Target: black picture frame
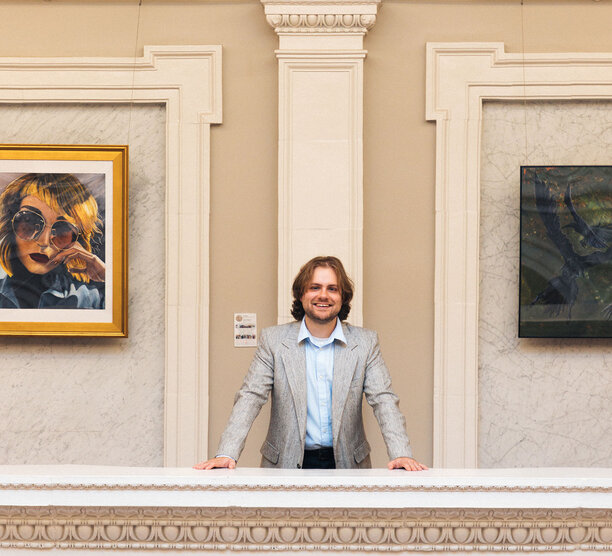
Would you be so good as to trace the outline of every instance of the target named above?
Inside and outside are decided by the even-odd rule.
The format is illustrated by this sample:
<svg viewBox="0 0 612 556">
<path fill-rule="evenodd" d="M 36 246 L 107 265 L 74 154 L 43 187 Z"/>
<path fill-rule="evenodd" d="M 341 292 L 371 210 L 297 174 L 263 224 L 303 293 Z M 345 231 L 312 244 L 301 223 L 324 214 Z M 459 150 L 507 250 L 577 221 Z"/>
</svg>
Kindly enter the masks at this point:
<svg viewBox="0 0 612 556">
<path fill-rule="evenodd" d="M 519 338 L 612 338 L 612 166 L 577 166 L 521 166 L 520 249 Z"/>
</svg>

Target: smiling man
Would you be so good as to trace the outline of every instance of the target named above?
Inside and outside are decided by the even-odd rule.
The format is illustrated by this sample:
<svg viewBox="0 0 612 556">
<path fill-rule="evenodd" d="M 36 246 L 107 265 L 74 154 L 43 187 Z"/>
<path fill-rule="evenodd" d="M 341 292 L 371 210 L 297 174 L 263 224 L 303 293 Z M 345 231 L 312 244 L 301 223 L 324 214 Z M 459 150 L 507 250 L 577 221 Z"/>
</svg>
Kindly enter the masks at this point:
<svg viewBox="0 0 612 556">
<path fill-rule="evenodd" d="M 370 468 L 370 447 L 365 436 L 362 415 L 362 395 L 372 407 L 387 447 L 390 469 L 400 468 L 413 471 L 428 469 L 413 459 L 405 426 L 405 420 L 398 407 L 398 399 L 391 389 L 391 379 L 381 355 L 376 333 L 344 322 L 348 316 L 354 287 L 339 258 L 329 256 L 313 258 L 304 265 L 294 280 L 292 314 L 296 322 L 264 329 L 252 364 L 241 388 L 237 394 L 229 422 L 221 438 L 216 457 L 196 465 L 195 469 L 234 468 L 242 450 L 251 425 L 271 392 L 272 401 L 270 422 L 267 437 L 261 449 L 263 467 L 298 468 Z"/>
</svg>

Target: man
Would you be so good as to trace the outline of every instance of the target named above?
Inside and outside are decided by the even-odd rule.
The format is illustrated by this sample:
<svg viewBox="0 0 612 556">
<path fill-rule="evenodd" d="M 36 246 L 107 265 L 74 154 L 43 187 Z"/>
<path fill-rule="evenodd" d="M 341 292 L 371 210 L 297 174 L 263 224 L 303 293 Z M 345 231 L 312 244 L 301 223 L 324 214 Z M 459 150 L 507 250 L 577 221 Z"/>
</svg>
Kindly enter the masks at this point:
<svg viewBox="0 0 612 556">
<path fill-rule="evenodd" d="M 228 424 L 221 438 L 216 457 L 196 465 L 195 469 L 234 468 L 252 424 L 271 392 L 272 399 L 270 423 L 266 440 L 261 449 L 263 467 L 298 468 L 370 468 L 370 447 L 365 437 L 362 417 L 362 396 L 372 406 L 386 444 L 390 460 L 389 469 L 423 470 L 428 468 L 413 459 L 405 427 L 405 420 L 398 408 L 398 399 L 391 389 L 391 379 L 380 353 L 377 335 L 372 331 L 343 323 L 349 314 L 353 291 L 352 283 L 339 259 L 332 257 L 315 257 L 303 266 L 294 281 L 292 314 L 296 322 L 264 329 L 252 364 L 241 388 L 237 394 Z"/>
</svg>

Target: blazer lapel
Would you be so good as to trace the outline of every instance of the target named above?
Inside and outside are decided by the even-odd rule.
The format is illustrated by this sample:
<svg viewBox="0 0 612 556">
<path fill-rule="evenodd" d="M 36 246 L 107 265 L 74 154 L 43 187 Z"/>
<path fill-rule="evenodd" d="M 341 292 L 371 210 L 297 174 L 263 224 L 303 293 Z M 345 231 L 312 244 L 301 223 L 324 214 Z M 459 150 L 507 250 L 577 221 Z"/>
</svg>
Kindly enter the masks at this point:
<svg viewBox="0 0 612 556">
<path fill-rule="evenodd" d="M 334 445 L 336 445 L 342 416 L 349 389 L 357 364 L 358 356 L 355 350 L 359 345 L 355 342 L 347 326 L 343 324 L 343 332 L 347 341 L 346 346 L 337 341 L 334 347 L 334 365 L 332 389 L 332 428 Z"/>
<path fill-rule="evenodd" d="M 294 327 L 292 333 L 282 342 L 286 349 L 282 356 L 283 363 L 288 382 L 291 390 L 299 428 L 300 440 L 305 438 L 307 402 L 306 365 L 305 351 L 303 346 L 297 342 L 297 335 L 300 327 Z"/>
</svg>

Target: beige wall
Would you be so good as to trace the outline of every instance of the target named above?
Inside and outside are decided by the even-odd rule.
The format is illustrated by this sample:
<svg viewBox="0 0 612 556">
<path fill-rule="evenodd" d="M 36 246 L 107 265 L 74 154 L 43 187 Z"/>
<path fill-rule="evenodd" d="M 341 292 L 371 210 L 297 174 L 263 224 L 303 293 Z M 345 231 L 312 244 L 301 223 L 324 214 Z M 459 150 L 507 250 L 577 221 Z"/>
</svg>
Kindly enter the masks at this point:
<svg viewBox="0 0 612 556">
<path fill-rule="evenodd" d="M 609 23 L 612 19 L 612 2 L 568 1 L 476 1 L 384 1 L 376 24 L 364 43 L 369 52 L 365 68 L 365 148 L 364 325 L 377 329 L 405 412 L 416 455 L 427 463 L 432 461 L 433 325 L 435 126 L 425 121 L 425 42 L 430 41 L 503 41 L 508 51 L 612 51 Z M 231 347 L 232 315 L 235 311 L 257 312 L 260 326 L 274 325 L 276 310 L 276 186 L 277 91 L 275 50 L 278 41 L 263 17 L 263 9 L 256 0 L 215 2 L 142 0 L 99 1 L 0 0 L 0 56 L 140 56 L 144 44 L 223 44 L 223 85 L 224 123 L 212 130 L 210 381 L 210 444 L 213 451 L 228 415 L 234 391 L 238 388 L 254 351 Z M 252 466 L 259 464 L 258 448 L 265 430 L 265 419 L 259 418 L 240 464 Z M 382 441 L 370 422 L 370 437 L 379 454 L 374 464 L 383 464 Z"/>
</svg>

